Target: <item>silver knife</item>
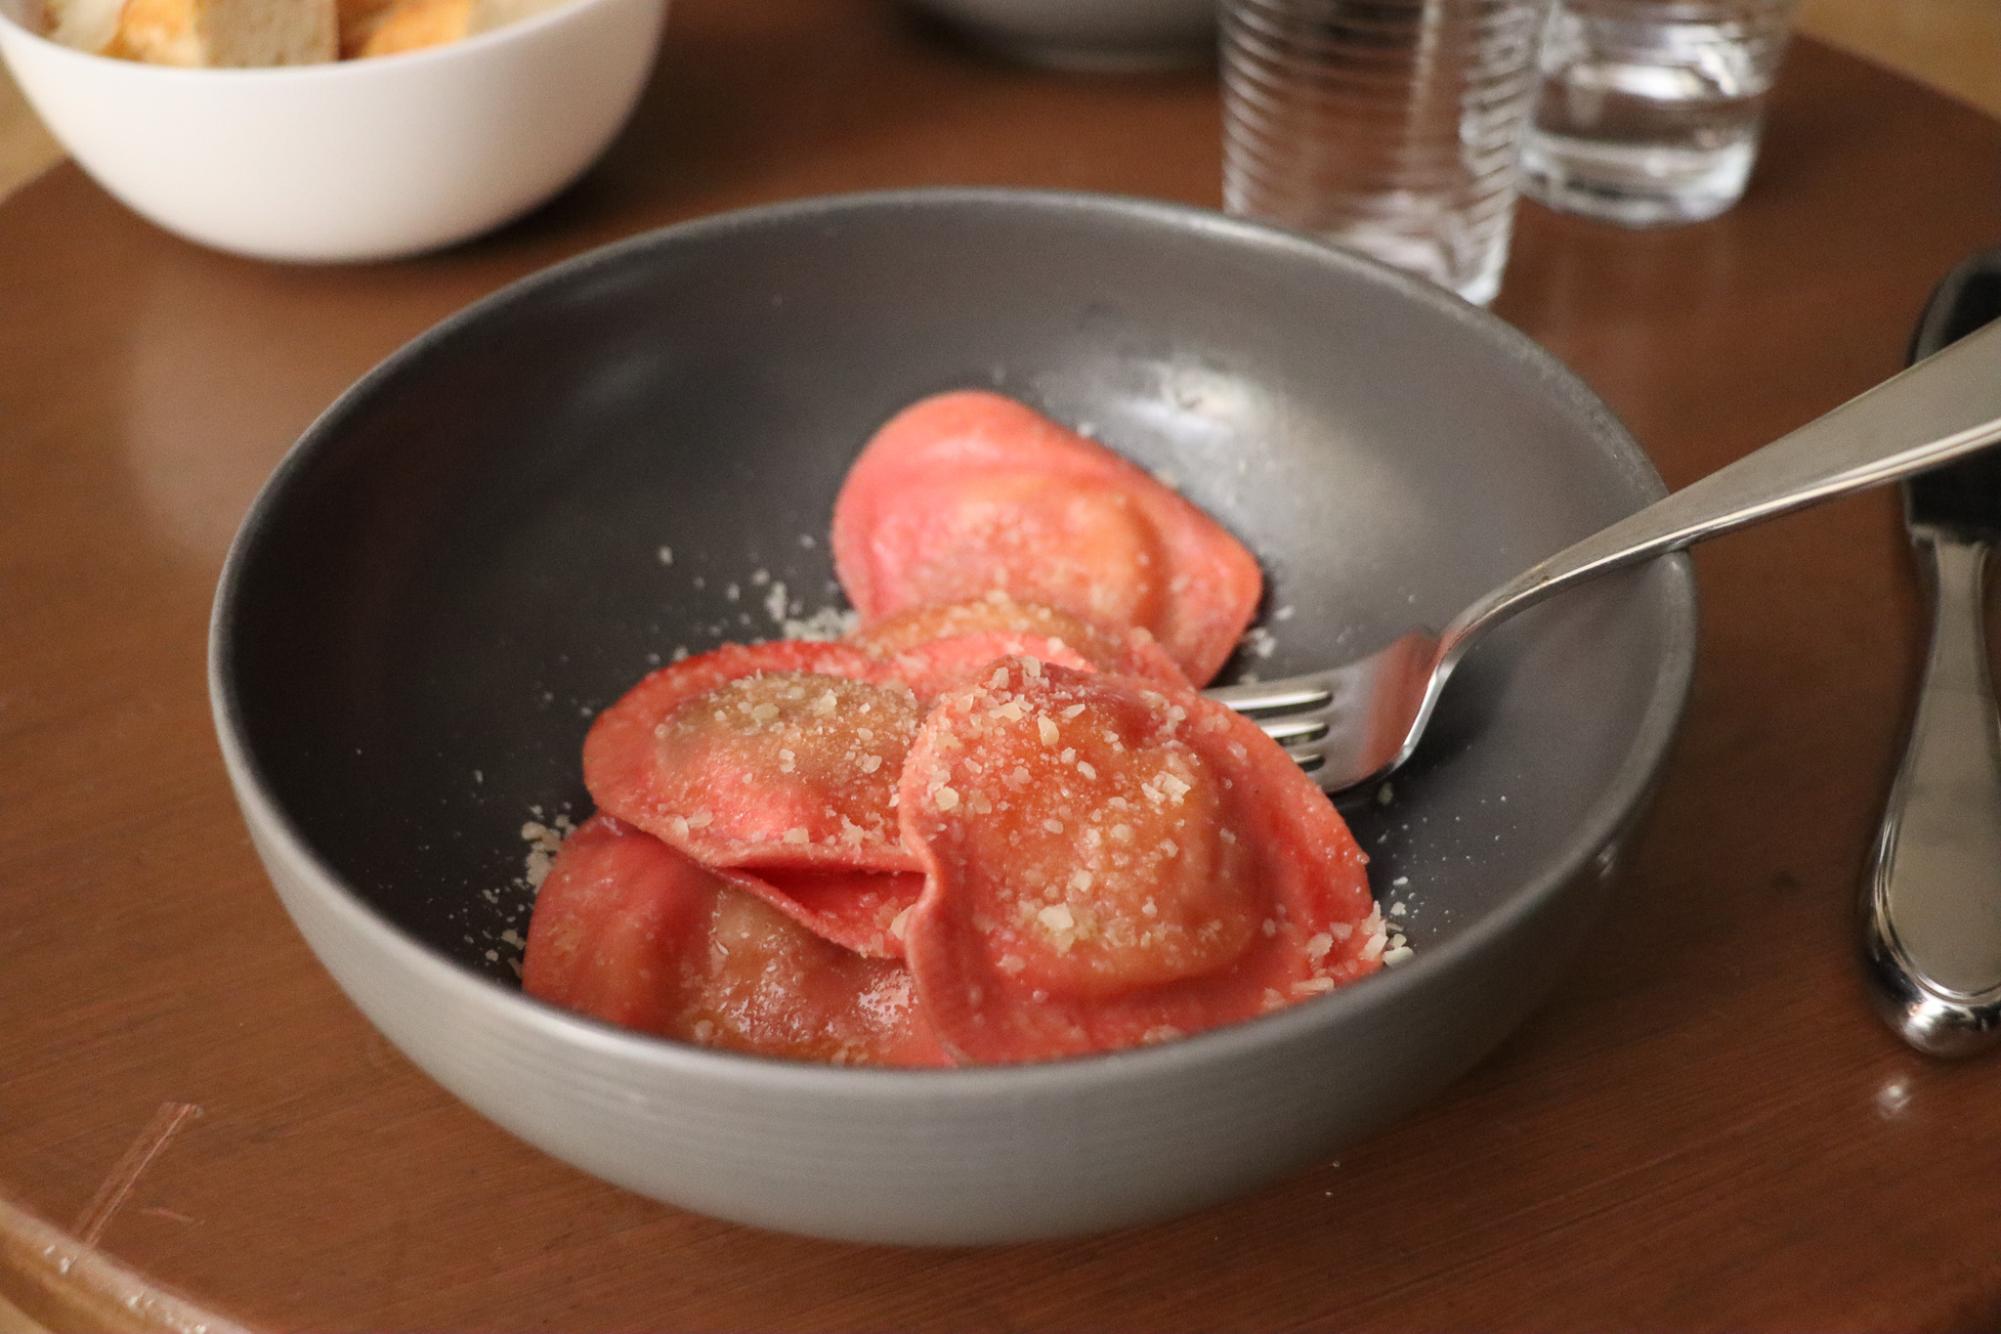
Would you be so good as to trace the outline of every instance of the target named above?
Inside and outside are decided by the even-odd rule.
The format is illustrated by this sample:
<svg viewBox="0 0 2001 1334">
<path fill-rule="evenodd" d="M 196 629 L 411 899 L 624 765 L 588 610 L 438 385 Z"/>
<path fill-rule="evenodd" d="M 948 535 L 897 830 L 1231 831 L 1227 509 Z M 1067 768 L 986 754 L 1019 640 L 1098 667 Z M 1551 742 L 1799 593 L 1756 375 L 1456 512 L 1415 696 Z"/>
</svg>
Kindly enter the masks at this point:
<svg viewBox="0 0 2001 1334">
<path fill-rule="evenodd" d="M 1864 947 L 1873 998 L 1886 1021 L 1914 1048 L 1940 1056 L 1968 1055 L 2001 1040 L 2001 714 L 1997 714 L 1985 622 L 1985 592 L 1989 555 L 2001 537 L 2001 451 L 1990 451 L 1918 476 L 1905 484 L 1907 522 L 1931 607 L 1930 646 L 1904 755 L 1870 861 L 1863 910 Z M 1912 360 L 1921 359 L 2001 316 L 2001 249 L 1974 257 L 1953 271 L 1933 294 L 1914 338 Z"/>
</svg>

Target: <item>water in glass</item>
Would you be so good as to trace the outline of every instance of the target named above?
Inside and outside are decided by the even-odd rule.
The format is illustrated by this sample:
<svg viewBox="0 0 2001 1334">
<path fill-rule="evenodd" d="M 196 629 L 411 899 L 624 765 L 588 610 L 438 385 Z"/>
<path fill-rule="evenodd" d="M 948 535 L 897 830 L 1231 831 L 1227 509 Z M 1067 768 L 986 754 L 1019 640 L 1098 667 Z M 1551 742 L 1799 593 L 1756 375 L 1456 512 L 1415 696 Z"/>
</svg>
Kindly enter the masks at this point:
<svg viewBox="0 0 2001 1334">
<path fill-rule="evenodd" d="M 1544 78 L 1524 152 L 1525 188 L 1533 197 L 1558 209 L 1631 225 L 1694 221 L 1716 216 L 1740 199 L 1757 153 L 1764 102 L 1781 62 L 1793 0 L 1560 0 L 1540 55 Z"/>
</svg>

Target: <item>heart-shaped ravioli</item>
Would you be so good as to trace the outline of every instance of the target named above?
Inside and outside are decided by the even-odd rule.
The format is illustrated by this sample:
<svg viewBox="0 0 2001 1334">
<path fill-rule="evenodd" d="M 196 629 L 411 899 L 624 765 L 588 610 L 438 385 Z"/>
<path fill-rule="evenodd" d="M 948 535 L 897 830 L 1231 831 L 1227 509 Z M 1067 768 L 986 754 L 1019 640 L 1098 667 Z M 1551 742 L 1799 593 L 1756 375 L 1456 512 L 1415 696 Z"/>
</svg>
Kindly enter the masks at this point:
<svg viewBox="0 0 2001 1334">
<path fill-rule="evenodd" d="M 722 868 L 819 868 L 865 871 L 914 871 L 916 861 L 901 847 L 895 815 L 896 780 L 920 714 L 911 689 L 891 679 L 878 659 L 848 645 L 821 643 L 772 643 L 720 649 L 653 672 L 599 717 L 584 742 L 584 780 L 599 808 L 660 838 L 706 866 Z"/>
<path fill-rule="evenodd" d="M 853 465 L 834 507 L 833 546 L 840 581 L 867 626 L 909 609 L 975 599 L 993 590 L 1104 626 L 1146 629 L 1192 682 L 1207 682 L 1226 660 L 1256 610 L 1263 583 L 1254 558 L 1231 534 L 1176 492 L 1108 449 L 1014 401 L 985 391 L 960 391 L 923 400 L 901 412 L 876 433 Z"/>
<path fill-rule="evenodd" d="M 798 923 L 645 833 L 600 814 L 569 837 L 541 888 L 530 927 L 523 972 L 524 991 L 540 999 L 614 1024 L 699 1045 L 838 1064 L 939 1065 L 947 1061 L 916 1005 L 908 971 L 893 961 L 865 958 L 819 938 Z"/>
<path fill-rule="evenodd" d="M 1362 870 L 1366 860 L 1330 803 L 1279 747 L 1247 720 L 1191 692 L 1160 690 L 1130 678 L 1080 673 L 1027 658 L 1000 662 L 985 683 L 940 697 L 912 746 L 901 780 L 900 814 L 905 842 L 923 858 L 927 885 L 906 926 L 905 952 L 936 1034 L 960 1060 L 1021 1061 L 1136 1045 L 1236 1022 L 1332 988 L 1378 967 L 1382 931 Z"/>
</svg>

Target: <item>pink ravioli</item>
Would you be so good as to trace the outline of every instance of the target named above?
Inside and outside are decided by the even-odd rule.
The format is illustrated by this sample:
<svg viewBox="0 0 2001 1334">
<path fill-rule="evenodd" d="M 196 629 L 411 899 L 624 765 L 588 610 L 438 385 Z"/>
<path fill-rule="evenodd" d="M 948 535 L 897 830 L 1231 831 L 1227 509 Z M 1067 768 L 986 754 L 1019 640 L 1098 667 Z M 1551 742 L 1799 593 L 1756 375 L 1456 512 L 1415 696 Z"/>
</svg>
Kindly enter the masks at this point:
<svg viewBox="0 0 2001 1334">
<path fill-rule="evenodd" d="M 894 811 L 896 778 L 919 717 L 916 698 L 871 655 L 842 644 L 783 642 L 721 648 L 652 673 L 598 718 L 584 742 L 584 781 L 599 809 L 653 834 L 708 867 L 815 869 L 883 872 L 916 870 L 915 859 L 901 847 Z"/>
<path fill-rule="evenodd" d="M 1015 401 L 985 391 L 959 391 L 922 400 L 885 423 L 856 460 L 836 501 L 832 539 L 836 568 L 848 596 L 869 626 L 908 609 L 973 600 L 995 588 L 1020 601 L 1046 604 L 1097 625 L 1148 630 L 1191 681 L 1205 684 L 1222 666 L 1252 618 L 1263 586 L 1256 562 L 1242 544 L 1195 506 L 1125 459 Z"/>
<path fill-rule="evenodd" d="M 941 697 L 914 741 L 901 779 L 899 812 L 905 841 L 923 860 L 928 882 L 904 929 L 905 951 L 923 1006 L 940 1040 L 962 1061 L 1009 1063 L 1125 1047 L 1226 1025 L 1331 989 L 1377 969 L 1384 935 L 1365 880 L 1365 859 L 1330 801 L 1255 724 L 1191 692 L 1158 690 L 1140 681 L 1015 659 L 998 664 L 989 682 Z"/>
<path fill-rule="evenodd" d="M 918 901 L 925 877 L 914 873 L 892 873 L 819 869 L 801 870 L 766 868 L 755 871 L 734 870 L 719 872 L 733 884 L 765 900 L 821 938 L 872 958 L 901 958 L 903 953 L 898 920 Z"/>
<path fill-rule="evenodd" d="M 866 959 L 820 939 L 756 898 L 743 893 L 650 836 L 600 814 L 585 823 L 565 844 L 539 894 L 529 931 L 522 983 L 528 995 L 621 1026 L 706 1046 L 839 1064 L 940 1065 L 948 1062 L 916 1005 L 908 972 L 896 962 Z"/>
<path fill-rule="evenodd" d="M 850 643 L 887 658 L 890 672 L 924 700 L 977 680 L 982 669 L 1003 656 L 1031 656 L 1063 666 L 1135 676 L 1183 689 L 1190 688 L 1186 677 L 1145 629 L 1106 630 L 1045 605 L 1019 602 L 996 590 L 968 602 L 910 609 L 890 616 L 852 637 Z"/>
</svg>

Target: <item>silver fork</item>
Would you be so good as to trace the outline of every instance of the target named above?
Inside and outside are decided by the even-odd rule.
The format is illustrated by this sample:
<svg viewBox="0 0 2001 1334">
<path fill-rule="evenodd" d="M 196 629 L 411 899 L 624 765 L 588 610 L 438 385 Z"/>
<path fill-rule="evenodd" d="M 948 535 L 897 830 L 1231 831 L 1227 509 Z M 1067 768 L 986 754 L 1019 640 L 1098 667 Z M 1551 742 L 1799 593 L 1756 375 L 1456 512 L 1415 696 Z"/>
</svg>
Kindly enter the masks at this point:
<svg viewBox="0 0 2001 1334">
<path fill-rule="evenodd" d="M 1330 794 L 1381 779 L 1405 762 L 1415 750 L 1451 672 L 1483 634 L 1516 613 L 1589 578 L 1640 563 L 1726 532 L 1817 503 L 1896 480 L 2001 441 L 2001 322 L 1975 333 L 1812 422 L 1540 562 L 1467 607 L 1438 634 L 1413 629 L 1368 657 L 1338 667 L 1280 680 L 1210 689 L 1206 695 L 1254 718 Z"/>
</svg>

